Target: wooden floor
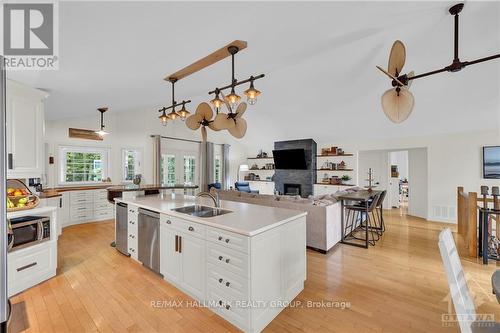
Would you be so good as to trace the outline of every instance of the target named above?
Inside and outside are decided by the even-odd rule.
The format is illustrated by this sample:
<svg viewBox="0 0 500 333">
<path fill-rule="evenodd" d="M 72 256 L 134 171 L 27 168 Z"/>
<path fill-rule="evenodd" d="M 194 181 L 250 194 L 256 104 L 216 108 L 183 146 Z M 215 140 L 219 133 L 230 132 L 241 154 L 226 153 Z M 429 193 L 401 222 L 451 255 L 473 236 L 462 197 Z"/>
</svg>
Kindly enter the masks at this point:
<svg viewBox="0 0 500 333">
<path fill-rule="evenodd" d="M 386 213 L 387 231 L 377 245 L 368 249 L 339 245 L 326 255 L 307 251 L 307 279 L 304 290 L 298 297 L 304 307 L 287 308 L 265 329 L 269 332 L 458 332 L 458 327 L 442 327 L 441 315 L 448 312 L 448 288 L 437 245 L 438 231 L 446 225 L 427 222 L 419 219 L 402 217 L 397 209 Z M 57 276 L 12 298 L 13 312 L 9 332 L 79 332 L 88 331 L 111 332 L 232 332 L 237 331 L 234 327 L 207 309 L 183 307 L 179 308 L 153 308 L 150 301 L 163 300 L 191 300 L 189 298 L 154 274 L 122 255 L 108 245 L 114 238 L 112 221 L 66 227 L 59 241 L 59 266 Z M 462 260 L 469 286 L 474 295 L 478 313 L 492 313 L 500 322 L 500 306 L 491 294 L 490 279 L 492 272 L 498 267 L 493 263 L 485 267 L 479 263 Z M 350 308 L 307 308 L 307 301 L 323 301 L 350 302 Z"/>
</svg>

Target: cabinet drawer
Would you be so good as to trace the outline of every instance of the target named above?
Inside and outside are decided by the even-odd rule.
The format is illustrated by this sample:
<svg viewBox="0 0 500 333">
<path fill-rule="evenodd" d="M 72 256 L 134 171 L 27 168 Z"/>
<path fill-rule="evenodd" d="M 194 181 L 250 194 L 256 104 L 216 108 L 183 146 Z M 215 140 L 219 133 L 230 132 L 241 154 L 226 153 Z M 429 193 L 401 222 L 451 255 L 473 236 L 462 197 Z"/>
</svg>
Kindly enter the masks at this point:
<svg viewBox="0 0 500 333">
<path fill-rule="evenodd" d="M 9 294 L 17 293 L 34 285 L 49 277 L 50 273 L 53 271 L 55 275 L 56 259 L 55 244 L 45 243 L 28 249 L 20 253 L 13 252 L 8 255 L 9 261 L 8 259 Z"/>
<path fill-rule="evenodd" d="M 166 226 L 187 234 L 192 235 L 199 238 L 205 238 L 206 226 L 204 225 L 188 221 L 167 215 L 162 214 L 160 218 L 160 222 L 166 224 Z"/>
<path fill-rule="evenodd" d="M 108 202 L 103 200 L 98 200 L 100 201 L 94 201 L 93 206 L 93 207 L 95 210 L 106 209 L 111 209 L 113 206 L 109 203 Z"/>
<path fill-rule="evenodd" d="M 81 205 L 72 205 L 70 208 L 70 216 L 72 220 L 74 216 L 79 215 L 83 215 L 92 216 L 93 209 L 87 205 L 83 204 L 79 204 Z"/>
<path fill-rule="evenodd" d="M 244 278 L 248 278 L 249 266 L 248 255 L 228 248 L 220 245 L 207 242 L 207 254 L 208 262 L 237 274 Z"/>
<path fill-rule="evenodd" d="M 137 238 L 138 231 L 138 227 L 137 222 L 129 220 L 128 225 L 128 234 L 132 234 L 136 236 Z"/>
<path fill-rule="evenodd" d="M 209 227 L 207 229 L 207 240 L 226 247 L 247 253 L 249 252 L 249 243 L 250 241 L 248 237 L 227 231 L 215 228 Z"/>
<path fill-rule="evenodd" d="M 137 221 L 138 217 L 138 206 L 128 205 L 128 215 L 129 221 L 132 220 L 133 220 Z"/>
<path fill-rule="evenodd" d="M 248 292 L 249 284 L 248 280 L 227 270 L 214 265 L 209 263 L 207 266 L 207 277 L 208 279 L 207 284 L 219 289 L 223 292 L 229 293 L 233 295 L 236 299 L 243 300 L 248 300 Z"/>
<path fill-rule="evenodd" d="M 93 194 L 93 197 L 99 199 L 103 198 L 107 199 L 107 190 L 94 190 L 92 194 Z"/>
<path fill-rule="evenodd" d="M 132 258 L 137 259 L 138 257 L 138 248 L 137 243 L 138 243 L 136 238 L 130 238 L 129 236 L 128 241 L 128 251 Z"/>
<path fill-rule="evenodd" d="M 114 214 L 112 209 L 106 209 L 102 210 L 96 210 L 93 215 L 95 219 L 99 220 L 104 219 L 109 219 L 113 218 Z"/>
<path fill-rule="evenodd" d="M 241 328 L 245 328 L 249 327 L 250 315 L 250 307 L 246 306 L 244 302 L 248 300 L 238 299 L 220 291 L 219 289 L 208 285 L 207 294 L 207 298 L 212 309 L 213 310 L 224 318 L 237 326 Z"/>
</svg>

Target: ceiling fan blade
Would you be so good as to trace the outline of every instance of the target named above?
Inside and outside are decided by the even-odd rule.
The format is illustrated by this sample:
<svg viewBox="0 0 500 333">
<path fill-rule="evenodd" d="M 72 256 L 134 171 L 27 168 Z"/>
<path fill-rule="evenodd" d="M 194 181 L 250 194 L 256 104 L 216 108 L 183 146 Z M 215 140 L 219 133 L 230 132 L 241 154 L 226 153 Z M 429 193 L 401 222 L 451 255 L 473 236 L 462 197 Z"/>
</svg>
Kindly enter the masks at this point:
<svg viewBox="0 0 500 333">
<path fill-rule="evenodd" d="M 388 66 L 388 71 L 391 75 L 396 76 L 400 75 L 403 67 L 405 63 L 406 56 L 406 52 L 404 44 L 400 40 L 396 40 L 393 44 L 390 52 Z"/>
<path fill-rule="evenodd" d="M 207 131 L 205 126 L 202 126 L 201 128 L 202 142 L 207 142 Z"/>
<path fill-rule="evenodd" d="M 228 130 L 230 134 L 234 137 L 239 139 L 244 137 L 246 133 L 247 128 L 247 124 L 245 120 L 246 119 L 241 118 L 237 120 L 235 126 L 229 129 Z"/>
<path fill-rule="evenodd" d="M 413 109 L 414 105 L 414 97 L 412 93 L 405 88 L 400 88 L 399 95 L 396 88 L 393 88 L 386 91 L 382 96 L 381 100 L 383 111 L 390 120 L 395 123 L 400 123 L 406 120 L 410 115 Z"/>
<path fill-rule="evenodd" d="M 234 126 L 235 124 L 234 120 L 228 117 L 228 115 L 224 113 L 219 113 L 215 118 L 214 122 L 212 123 L 211 123 L 216 130 L 225 130 L 230 128 Z"/>
<path fill-rule="evenodd" d="M 198 106 L 195 113 L 196 114 L 200 115 L 202 118 L 208 121 L 212 119 L 213 115 L 213 113 L 212 109 L 208 103 L 204 102 L 203 102 L 198 105 Z"/>
<path fill-rule="evenodd" d="M 197 114 L 193 114 L 186 119 L 186 126 L 192 130 L 196 130 L 201 126 L 201 122 L 203 119 L 201 115 Z"/>
<path fill-rule="evenodd" d="M 247 104 L 244 102 L 243 102 L 239 104 L 236 111 L 237 115 L 236 118 L 241 118 L 245 112 L 247 108 Z"/>
<path fill-rule="evenodd" d="M 402 86 L 403 86 L 405 85 L 394 76 L 379 66 L 375 66 L 386 75 L 393 80 L 394 80 L 399 84 Z"/>
<path fill-rule="evenodd" d="M 415 77 L 415 75 L 414 71 L 410 71 L 407 75 L 407 78 L 412 78 L 414 75 Z M 408 90 L 411 87 L 413 80 L 408 80 L 407 85 Z"/>
</svg>

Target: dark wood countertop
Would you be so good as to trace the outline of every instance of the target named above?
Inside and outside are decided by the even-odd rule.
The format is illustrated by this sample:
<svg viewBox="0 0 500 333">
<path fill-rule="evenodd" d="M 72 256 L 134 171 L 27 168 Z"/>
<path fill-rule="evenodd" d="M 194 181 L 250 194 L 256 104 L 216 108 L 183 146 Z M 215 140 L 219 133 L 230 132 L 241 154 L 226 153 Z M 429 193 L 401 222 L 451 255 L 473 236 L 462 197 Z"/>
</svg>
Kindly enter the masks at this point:
<svg viewBox="0 0 500 333">
<path fill-rule="evenodd" d="M 156 185 L 152 184 L 146 185 L 141 185 L 127 184 L 124 185 L 111 186 L 107 188 L 108 192 L 115 192 L 138 191 L 149 191 L 153 190 L 172 189 L 197 189 L 199 185 L 195 185 L 173 184 L 175 185 L 160 184 Z"/>
<path fill-rule="evenodd" d="M 38 195 L 40 199 L 46 199 L 50 198 L 59 197 L 63 195 L 57 191 L 53 189 L 48 189 L 50 190 L 45 190 L 40 194 Z"/>
</svg>

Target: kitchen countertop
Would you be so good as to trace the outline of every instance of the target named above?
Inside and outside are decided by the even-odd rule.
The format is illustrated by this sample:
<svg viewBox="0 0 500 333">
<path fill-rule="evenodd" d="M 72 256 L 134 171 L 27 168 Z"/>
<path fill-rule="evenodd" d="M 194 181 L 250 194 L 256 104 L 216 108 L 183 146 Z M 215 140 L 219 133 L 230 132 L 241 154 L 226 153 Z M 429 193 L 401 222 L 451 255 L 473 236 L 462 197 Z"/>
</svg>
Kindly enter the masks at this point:
<svg viewBox="0 0 500 333">
<path fill-rule="evenodd" d="M 159 184 L 155 185 L 151 184 L 145 185 L 126 184 L 124 185 L 120 185 L 108 187 L 107 190 L 111 192 L 137 191 L 159 190 L 162 189 L 195 189 L 199 187 L 195 185 L 173 184 L 175 185 Z"/>
<path fill-rule="evenodd" d="M 135 205 L 142 208 L 166 214 L 183 219 L 248 236 L 254 236 L 261 233 L 304 216 L 306 216 L 306 212 L 295 210 L 281 208 L 262 206 L 232 201 L 220 200 L 220 208 L 226 209 L 233 212 L 218 216 L 206 218 L 197 217 L 173 211 L 171 209 L 195 204 L 195 199 L 200 204 L 207 206 L 213 206 L 213 201 L 209 198 L 196 198 L 192 196 L 176 195 L 161 196 L 151 195 L 128 199 L 115 198 L 115 202 L 122 202 L 128 204 Z"/>
<path fill-rule="evenodd" d="M 59 197 L 63 195 L 57 191 L 57 190 L 52 189 L 48 189 L 50 190 L 45 190 L 37 196 L 41 199 L 46 199 L 55 197 Z"/>
</svg>

